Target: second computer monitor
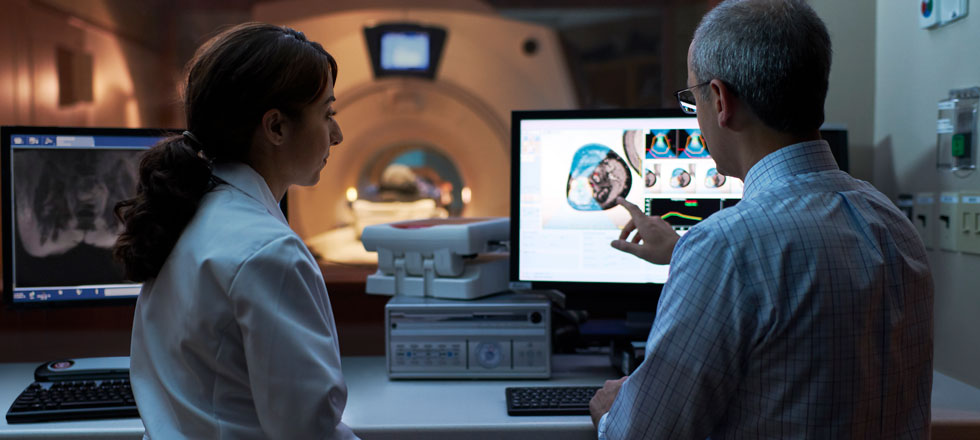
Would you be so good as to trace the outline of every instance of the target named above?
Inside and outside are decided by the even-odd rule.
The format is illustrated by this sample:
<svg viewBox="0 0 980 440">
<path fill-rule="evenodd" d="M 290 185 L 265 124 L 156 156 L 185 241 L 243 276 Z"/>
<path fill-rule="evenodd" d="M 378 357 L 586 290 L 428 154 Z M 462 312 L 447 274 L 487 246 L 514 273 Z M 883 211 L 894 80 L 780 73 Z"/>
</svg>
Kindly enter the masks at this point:
<svg viewBox="0 0 980 440">
<path fill-rule="evenodd" d="M 13 306 L 133 302 L 140 292 L 140 284 L 126 280 L 121 265 L 112 259 L 112 247 L 122 227 L 114 214 L 115 203 L 135 196 L 140 155 L 173 131 L 111 128 L 25 127 L 2 127 L 3 192 L 4 286 L 4 301 Z"/>
</svg>

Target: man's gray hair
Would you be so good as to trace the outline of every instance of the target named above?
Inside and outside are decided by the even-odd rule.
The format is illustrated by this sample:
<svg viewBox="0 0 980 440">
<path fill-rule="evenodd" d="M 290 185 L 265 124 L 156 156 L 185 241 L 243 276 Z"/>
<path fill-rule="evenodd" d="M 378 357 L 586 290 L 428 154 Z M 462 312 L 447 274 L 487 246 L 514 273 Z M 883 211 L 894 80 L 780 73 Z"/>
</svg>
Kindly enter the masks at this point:
<svg viewBox="0 0 980 440">
<path fill-rule="evenodd" d="M 782 132 L 798 134 L 818 129 L 824 120 L 824 105 L 828 84 L 832 53 L 830 38 L 824 23 L 804 0 L 726 0 L 705 15 L 695 32 L 690 62 L 697 84 L 719 78 L 740 97 L 767 126 Z M 702 87 L 702 97 L 707 97 L 708 88 Z"/>
</svg>

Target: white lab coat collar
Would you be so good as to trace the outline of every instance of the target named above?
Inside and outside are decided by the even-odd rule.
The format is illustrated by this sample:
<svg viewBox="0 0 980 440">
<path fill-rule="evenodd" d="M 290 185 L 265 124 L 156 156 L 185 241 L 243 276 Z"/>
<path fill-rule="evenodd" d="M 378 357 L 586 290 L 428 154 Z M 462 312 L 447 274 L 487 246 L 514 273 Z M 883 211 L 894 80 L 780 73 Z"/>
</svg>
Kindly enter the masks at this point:
<svg viewBox="0 0 980 440">
<path fill-rule="evenodd" d="M 239 162 L 214 163 L 212 174 L 231 186 L 239 190 L 262 204 L 276 218 L 288 225 L 288 223 L 279 206 L 279 201 L 275 199 L 266 181 L 261 175 L 248 165 Z"/>
</svg>

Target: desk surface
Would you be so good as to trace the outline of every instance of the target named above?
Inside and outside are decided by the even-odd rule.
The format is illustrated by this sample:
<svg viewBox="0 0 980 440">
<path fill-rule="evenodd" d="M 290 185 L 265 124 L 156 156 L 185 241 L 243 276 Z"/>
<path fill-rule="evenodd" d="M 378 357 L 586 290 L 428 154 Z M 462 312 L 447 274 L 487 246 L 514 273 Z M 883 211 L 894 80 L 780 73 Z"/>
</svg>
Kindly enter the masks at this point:
<svg viewBox="0 0 980 440">
<path fill-rule="evenodd" d="M 506 414 L 504 389 L 509 386 L 602 384 L 603 380 L 616 377 L 605 356 L 555 356 L 552 380 L 388 380 L 383 357 L 344 357 L 342 363 L 349 394 L 343 421 L 365 440 L 397 438 L 447 439 L 452 438 L 483 439 L 595 439 L 594 429 L 588 416 L 511 417 Z M 128 419 L 7 425 L 5 419 L 0 419 L 0 439 L 64 439 L 68 438 L 139 439 L 144 431 L 139 419 Z M 31 382 L 35 364 L 29 363 L 0 364 L 0 409 L 4 414 L 18 394 Z"/>
<path fill-rule="evenodd" d="M 559 356 L 554 359 L 552 380 L 387 380 L 383 357 L 346 357 L 341 361 L 349 390 L 348 404 L 343 419 L 364 440 L 407 438 L 442 439 L 455 438 L 480 439 L 594 439 L 595 433 L 588 416 L 512 417 L 506 414 L 504 388 L 511 386 L 602 384 L 603 380 L 616 377 L 604 356 Z M 5 419 L 0 419 L 0 439 L 140 439 L 144 427 L 138 419 L 7 425 Z M 980 390 L 936 372 L 934 377 L 933 400 L 933 432 L 951 427 L 980 433 Z M 0 409 L 4 414 L 18 394 L 30 383 L 36 363 L 0 364 Z"/>
</svg>

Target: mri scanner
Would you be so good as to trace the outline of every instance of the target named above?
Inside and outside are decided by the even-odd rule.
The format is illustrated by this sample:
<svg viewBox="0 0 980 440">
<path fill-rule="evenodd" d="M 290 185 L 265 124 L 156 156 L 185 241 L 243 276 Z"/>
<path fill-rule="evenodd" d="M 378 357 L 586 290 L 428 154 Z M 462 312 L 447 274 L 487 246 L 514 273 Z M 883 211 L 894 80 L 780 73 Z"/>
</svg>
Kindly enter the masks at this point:
<svg viewBox="0 0 980 440">
<path fill-rule="evenodd" d="M 257 4 L 252 13 L 257 20 L 293 27 L 321 44 L 338 60 L 339 72 L 335 90 L 337 118 L 344 134 L 344 142 L 333 149 L 316 187 L 294 187 L 289 194 L 289 216 L 292 227 L 324 260 L 345 263 L 375 263 L 376 255 L 366 252 L 358 239 L 352 207 L 354 195 L 367 182 L 376 182 L 385 167 L 398 159 L 421 152 L 451 165 L 446 179 L 461 181 L 456 193 L 465 203 L 457 213 L 466 217 L 509 216 L 510 111 L 526 109 L 567 109 L 576 107 L 575 93 L 556 33 L 547 27 L 503 18 L 481 3 L 460 1 L 425 7 L 411 7 L 413 2 L 387 2 L 393 7 L 338 5 L 334 2 L 279 1 Z M 420 25 L 445 29 L 446 37 L 437 71 L 432 79 L 402 75 L 375 76 L 364 30 L 390 24 Z"/>
</svg>

